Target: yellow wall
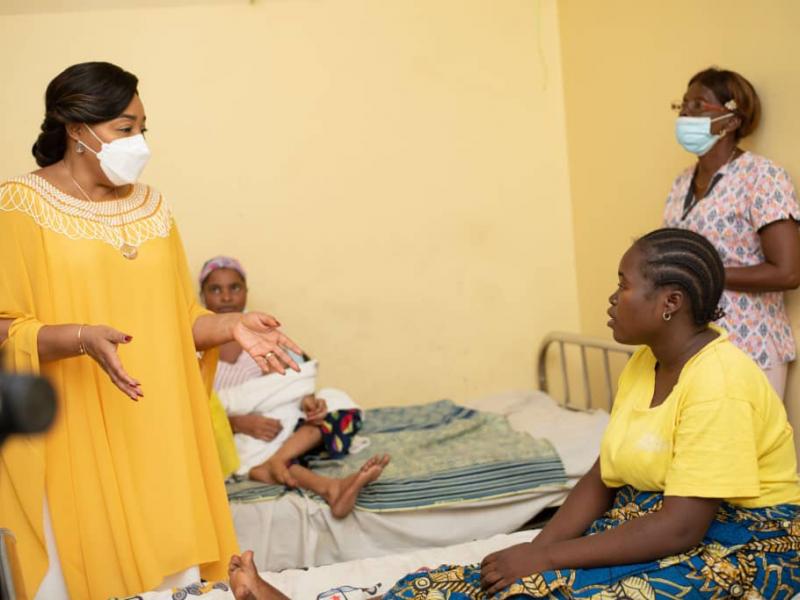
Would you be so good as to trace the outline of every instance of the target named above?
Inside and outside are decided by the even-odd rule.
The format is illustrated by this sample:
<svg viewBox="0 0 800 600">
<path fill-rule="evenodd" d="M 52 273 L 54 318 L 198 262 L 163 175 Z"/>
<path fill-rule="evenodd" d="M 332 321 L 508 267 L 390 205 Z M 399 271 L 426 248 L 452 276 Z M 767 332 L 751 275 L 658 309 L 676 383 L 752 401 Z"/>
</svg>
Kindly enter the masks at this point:
<svg viewBox="0 0 800 600">
<path fill-rule="evenodd" d="M 467 398 L 496 390 L 533 385 L 535 345 L 548 329 L 577 329 L 578 317 L 557 21 L 554 0 L 409 0 L 395 2 L 370 0 L 285 1 L 236 5 L 79 12 L 0 17 L 0 63 L 4 92 L 0 96 L 0 177 L 11 176 L 34 168 L 28 151 L 40 124 L 44 86 L 64 66 L 93 58 L 117 62 L 140 76 L 154 156 L 144 178 L 164 191 L 175 208 L 194 271 L 209 254 L 228 253 L 240 257 L 251 272 L 252 304 L 277 314 L 293 337 L 322 361 L 322 384 L 342 386 L 365 405 Z"/>
<path fill-rule="evenodd" d="M 800 120 L 796 114 L 800 103 L 800 38 L 796 35 L 800 24 L 800 4 L 793 0 L 755 2 L 751 0 L 644 2 L 628 0 L 559 0 L 559 9 L 568 139 L 568 151 L 576 245 L 576 255 L 581 324 L 586 333 L 608 335 L 605 327 L 607 298 L 615 286 L 617 262 L 633 238 L 659 226 L 663 204 L 673 178 L 694 159 L 679 147 L 673 135 L 675 114 L 669 110 L 670 101 L 681 98 L 690 75 L 712 64 L 740 71 L 754 84 L 763 102 L 764 118 L 760 129 L 743 145 L 787 167 L 797 186 L 800 181 Z M 800 432 L 800 372 L 791 374 L 787 402 L 796 430 Z M 800 334 L 800 295 L 795 291 L 789 297 L 796 334 Z"/>
</svg>

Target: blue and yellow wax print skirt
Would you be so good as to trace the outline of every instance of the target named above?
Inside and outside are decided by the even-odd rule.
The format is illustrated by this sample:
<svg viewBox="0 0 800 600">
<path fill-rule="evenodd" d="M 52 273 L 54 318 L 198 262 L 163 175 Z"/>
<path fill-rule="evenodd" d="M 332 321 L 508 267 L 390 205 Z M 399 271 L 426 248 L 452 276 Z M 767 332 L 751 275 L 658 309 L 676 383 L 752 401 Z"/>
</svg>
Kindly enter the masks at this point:
<svg viewBox="0 0 800 600">
<path fill-rule="evenodd" d="M 789 599 L 800 592 L 800 506 L 786 505 L 760 509 L 746 509 L 723 502 L 702 543 L 686 553 L 651 562 L 613 567 L 545 571 L 520 579 L 490 600 L 529 598 L 610 600 L 703 599 L 733 598 L 777 600 Z M 480 565 L 465 566 L 443 566 L 431 571 L 411 574 L 402 579 L 384 596 L 384 600 L 481 600 L 489 598 L 480 590 Z M 603 532 L 661 508 L 663 495 L 659 493 L 640 492 L 626 486 L 620 489 L 611 510 L 592 524 L 585 535 Z"/>
</svg>

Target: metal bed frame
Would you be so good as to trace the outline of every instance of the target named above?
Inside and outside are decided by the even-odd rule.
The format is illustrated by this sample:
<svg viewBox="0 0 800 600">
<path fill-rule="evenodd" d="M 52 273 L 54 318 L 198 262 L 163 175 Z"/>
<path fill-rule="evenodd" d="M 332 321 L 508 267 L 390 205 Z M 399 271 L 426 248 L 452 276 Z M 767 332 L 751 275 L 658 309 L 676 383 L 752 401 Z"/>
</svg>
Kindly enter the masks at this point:
<svg viewBox="0 0 800 600">
<path fill-rule="evenodd" d="M 636 348 L 595 337 L 565 332 L 551 332 L 546 335 L 539 346 L 538 355 L 538 388 L 545 393 L 551 393 L 547 367 L 548 352 L 553 345 L 558 345 L 558 353 L 564 396 L 562 404 L 565 408 L 577 410 L 584 408 L 590 409 L 595 408 L 587 355 L 587 350 L 599 351 L 602 355 L 602 362 L 605 381 L 605 388 L 606 404 L 603 408 L 611 409 L 616 391 L 615 386 L 616 377 L 612 377 L 612 370 L 609 357 L 613 355 L 623 355 L 626 360 L 632 355 Z M 566 346 L 577 347 L 579 352 L 583 386 L 583 396 L 584 404 L 580 407 L 575 405 L 570 384 Z"/>
</svg>

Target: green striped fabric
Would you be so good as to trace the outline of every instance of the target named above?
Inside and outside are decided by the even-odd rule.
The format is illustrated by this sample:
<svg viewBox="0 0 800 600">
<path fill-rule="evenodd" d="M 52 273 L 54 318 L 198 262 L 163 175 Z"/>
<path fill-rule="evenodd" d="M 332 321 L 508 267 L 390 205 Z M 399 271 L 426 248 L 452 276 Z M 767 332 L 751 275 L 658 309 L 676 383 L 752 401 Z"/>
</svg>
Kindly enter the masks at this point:
<svg viewBox="0 0 800 600">
<path fill-rule="evenodd" d="M 359 435 L 367 437 L 371 444 L 363 451 L 340 460 L 315 459 L 311 463 L 312 468 L 321 474 L 332 477 L 341 477 L 356 471 L 366 458 L 373 454 L 389 453 L 393 459 L 379 480 L 363 488 L 356 505 L 361 509 L 375 511 L 415 510 L 440 505 L 477 501 L 530 492 L 542 486 L 565 483 L 566 477 L 562 463 L 549 441 L 513 431 L 504 417 L 467 409 L 445 399 L 432 404 L 372 409 L 365 411 L 364 426 Z M 253 502 L 279 497 L 284 491 L 282 487 L 242 481 L 227 486 L 231 502 Z"/>
</svg>

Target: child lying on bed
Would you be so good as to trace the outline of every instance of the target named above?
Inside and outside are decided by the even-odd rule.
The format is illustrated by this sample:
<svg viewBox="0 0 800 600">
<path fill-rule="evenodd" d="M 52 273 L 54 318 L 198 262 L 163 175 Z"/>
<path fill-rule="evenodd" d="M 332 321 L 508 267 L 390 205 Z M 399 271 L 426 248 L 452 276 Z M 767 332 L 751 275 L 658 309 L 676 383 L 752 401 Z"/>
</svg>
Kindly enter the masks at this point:
<svg viewBox="0 0 800 600">
<path fill-rule="evenodd" d="M 214 385 L 215 391 L 229 418 L 240 463 L 237 473 L 257 481 L 307 489 L 321 496 L 330 506 L 333 517 L 342 518 L 351 512 L 361 488 L 378 478 L 389 461 L 389 456 L 375 456 L 366 461 L 359 471 L 344 478 L 336 479 L 322 476 L 305 467 L 304 460 L 310 453 L 324 452 L 327 457 L 336 458 L 346 455 L 361 424 L 362 412 L 346 393 L 332 388 L 315 391 L 317 362 L 291 353 L 301 371 L 281 375 L 273 373 L 262 375 L 262 368 L 235 342 L 220 347 L 220 359 Z M 236 259 L 220 256 L 206 262 L 199 276 L 201 292 L 206 307 L 217 313 L 242 312 L 246 306 L 247 292 L 245 271 Z M 266 356 L 265 360 L 268 367 L 273 357 Z"/>
</svg>

